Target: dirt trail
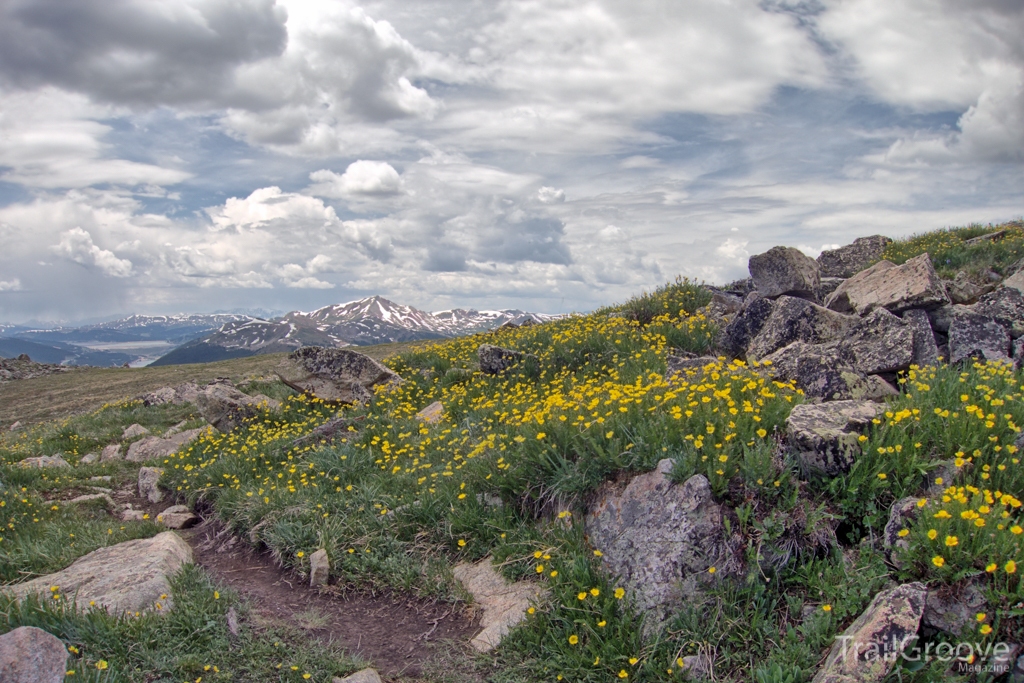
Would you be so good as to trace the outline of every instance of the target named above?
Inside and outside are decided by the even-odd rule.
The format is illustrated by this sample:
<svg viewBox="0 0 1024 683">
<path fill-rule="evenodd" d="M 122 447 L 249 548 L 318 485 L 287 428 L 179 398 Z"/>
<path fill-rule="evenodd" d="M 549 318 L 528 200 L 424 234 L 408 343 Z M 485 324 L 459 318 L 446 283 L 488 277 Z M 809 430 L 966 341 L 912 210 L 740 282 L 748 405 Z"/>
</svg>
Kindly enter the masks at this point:
<svg viewBox="0 0 1024 683">
<path fill-rule="evenodd" d="M 217 522 L 208 522 L 182 534 L 194 549 L 197 562 L 218 581 L 234 590 L 251 604 L 256 617 L 271 622 L 284 623 L 303 629 L 312 637 L 341 644 L 350 654 L 362 658 L 388 678 L 416 678 L 422 675 L 426 662 L 439 655 L 439 646 L 468 642 L 477 630 L 475 623 L 460 606 L 392 596 L 372 597 L 332 590 L 322 592 L 311 588 L 294 574 L 275 565 L 268 551 L 256 552 Z"/>
</svg>

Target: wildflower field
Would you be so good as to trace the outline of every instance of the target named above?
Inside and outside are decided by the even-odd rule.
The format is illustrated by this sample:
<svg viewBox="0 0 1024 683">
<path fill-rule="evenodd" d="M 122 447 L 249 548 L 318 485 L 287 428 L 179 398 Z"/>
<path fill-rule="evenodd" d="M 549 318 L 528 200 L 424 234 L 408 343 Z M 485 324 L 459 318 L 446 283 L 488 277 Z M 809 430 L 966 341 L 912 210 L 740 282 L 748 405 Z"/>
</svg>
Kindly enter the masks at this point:
<svg viewBox="0 0 1024 683">
<path fill-rule="evenodd" d="M 452 603 L 465 597 L 450 571 L 456 563 L 490 556 L 508 579 L 535 581 L 548 591 L 493 655 L 466 658 L 465 675 L 455 667 L 437 680 L 677 681 L 689 678 L 684 658 L 699 654 L 711 661 L 716 681 L 807 682 L 834 641 L 882 588 L 913 579 L 957 591 L 973 581 L 989 605 L 960 636 L 981 643 L 1024 642 L 1024 601 L 1021 504 L 1024 482 L 1018 439 L 1024 420 L 1022 374 L 998 362 L 911 369 L 899 377 L 901 389 L 861 440 L 862 455 L 845 475 L 823 479 L 803 472 L 785 444 L 785 417 L 804 397 L 792 384 L 771 380 L 770 368 L 718 358 L 704 367 L 665 377 L 670 352 L 714 353 L 715 325 L 700 313 L 711 293 L 694 283 L 680 280 L 616 307 L 536 325 L 424 345 L 385 360 L 405 382 L 379 391 L 370 406 L 344 407 L 297 394 L 269 379 L 242 388 L 283 398 L 281 409 L 266 411 L 230 434 L 208 433 L 163 462 L 163 484 L 179 498 L 271 551 L 278 561 L 305 576 L 313 551 L 326 548 L 337 581 L 367 591 L 402 591 Z M 634 610 L 628 593 L 601 570 L 602 557 L 587 541 L 582 522 L 587 503 L 601 484 L 651 470 L 665 457 L 674 460 L 673 480 L 707 476 L 717 501 L 729 507 L 728 532 L 742 545 L 743 575 L 711 584 L 705 600 L 688 604 L 653 636 L 642 637 L 643 615 Z M 100 474 L 131 481 L 126 463 L 83 466 L 55 474 L 14 466 L 24 456 L 62 452 L 71 463 L 130 420 L 158 426 L 193 417 L 187 409 L 121 403 L 4 442 L 0 503 L 0 579 L 51 570 L 98 546 L 157 532 L 150 522 L 114 523 L 99 509 L 73 520 L 52 498 Z M 301 665 L 263 668 L 208 650 L 181 665 L 168 659 L 165 681 L 329 681 L 330 666 L 310 653 Z M 106 651 L 98 640 L 79 666 L 96 680 L 151 680 L 134 651 Z M 528 354 L 506 373 L 486 376 L 477 367 L 477 347 L 485 342 Z M 901 662 L 891 681 L 986 680 L 947 673 L 948 663 Z M 50 604 L 31 609 L 6 606 L 12 624 L 55 619 L 82 629 L 83 619 Z M 296 444 L 297 439 L 337 415 L 350 419 L 347 433 L 329 444 Z M 893 503 L 910 497 L 915 501 L 890 555 L 881 539 Z M 890 257 L 908 258 L 950 237 L 935 234 L 890 245 Z M 284 660 L 254 634 L 252 662 Z M 217 639 L 224 612 L 206 598 L 207 618 Z M 177 585 L 202 595 L 213 589 L 192 575 Z M 435 423 L 417 415 L 437 400 L 444 411 Z M 1007 244 L 996 266 L 1017 254 Z M 95 670 L 99 656 L 110 669 Z"/>
</svg>

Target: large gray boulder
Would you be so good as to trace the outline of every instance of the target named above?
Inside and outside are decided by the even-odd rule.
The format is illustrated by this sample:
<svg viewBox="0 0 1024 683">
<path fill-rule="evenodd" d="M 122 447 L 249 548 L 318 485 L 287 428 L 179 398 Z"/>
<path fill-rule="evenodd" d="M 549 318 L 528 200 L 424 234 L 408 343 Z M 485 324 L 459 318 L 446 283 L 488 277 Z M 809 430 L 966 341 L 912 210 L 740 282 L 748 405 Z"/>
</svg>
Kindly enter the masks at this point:
<svg viewBox="0 0 1024 683">
<path fill-rule="evenodd" d="M 682 484 L 673 484 L 667 476 L 672 467 L 672 460 L 662 460 L 654 471 L 635 477 L 624 487 L 608 485 L 601 491 L 585 519 L 586 532 L 593 546 L 601 551 L 603 566 L 622 582 L 639 612 L 648 615 L 644 628 L 655 629 L 685 600 L 696 596 L 707 582 L 736 572 L 739 564 L 727 544 L 723 521 L 723 509 L 714 502 L 709 482 L 703 475 L 695 475 Z M 712 566 L 717 570 L 713 574 L 708 571 Z"/>
<path fill-rule="evenodd" d="M 812 344 L 818 344 L 842 338 L 859 322 L 857 318 L 840 314 L 803 299 L 787 296 L 780 296 L 775 302 L 771 313 L 758 333 L 750 342 L 746 352 L 747 359 L 758 360 L 796 341 L 801 341 Z"/>
<path fill-rule="evenodd" d="M 911 326 L 885 309 L 877 309 L 859 321 L 861 322 L 839 342 L 853 355 L 853 367 L 864 375 L 899 371 L 909 368 L 914 356 L 914 332 Z"/>
<path fill-rule="evenodd" d="M 4 683 L 62 683 L 65 679 L 68 652 L 61 640 L 48 632 L 38 628 L 29 626 L 22 626 L 0 636 L 0 680 Z"/>
<path fill-rule="evenodd" d="M 481 372 L 492 375 L 499 374 L 503 372 L 524 358 L 524 354 L 518 351 L 504 348 L 488 344 L 483 344 L 478 347 L 478 357 Z"/>
<path fill-rule="evenodd" d="M 755 289 L 764 297 L 772 298 L 785 294 L 817 301 L 820 285 L 820 273 L 816 262 L 795 248 L 781 246 L 777 246 L 762 254 L 751 256 L 748 263 L 750 273 Z"/>
<path fill-rule="evenodd" d="M 902 319 L 911 329 L 913 341 L 912 363 L 920 367 L 938 366 L 939 361 L 939 353 L 938 348 L 929 318 L 928 312 L 918 309 L 911 309 L 903 313 Z"/>
<path fill-rule="evenodd" d="M 169 580 L 183 565 L 193 562 L 192 550 L 186 542 L 173 532 L 164 532 L 148 539 L 133 540 L 96 550 L 80 558 L 64 570 L 25 582 L 1 587 L 0 591 L 20 600 L 30 594 L 51 595 L 50 586 L 58 586 L 61 594 L 76 599 L 79 606 L 87 606 L 92 601 L 112 614 L 131 613 L 154 609 L 159 602 L 161 611 L 173 607 Z"/>
<path fill-rule="evenodd" d="M 879 235 L 857 238 L 853 243 L 837 249 L 823 251 L 816 260 L 822 277 L 839 278 L 848 278 L 867 268 L 874 262 L 881 258 L 886 246 L 892 242 L 890 238 Z"/>
<path fill-rule="evenodd" d="M 994 360 L 1011 361 L 1011 337 L 1006 328 L 994 319 L 970 311 L 955 313 L 949 329 L 949 363 L 956 363 L 968 358 L 980 360 Z"/>
<path fill-rule="evenodd" d="M 836 640 L 825 661 L 811 683 L 880 683 L 887 675 L 904 647 L 913 642 L 912 637 L 917 633 L 926 602 L 927 590 L 923 584 L 915 582 L 898 586 L 878 593 L 864 612 Z M 864 655 L 870 651 L 889 655 L 873 657 Z M 894 645 L 898 651 L 892 652 Z"/>
<path fill-rule="evenodd" d="M 249 396 L 228 383 L 218 382 L 205 387 L 196 398 L 196 405 L 204 419 L 220 432 L 229 432 L 237 427 L 245 420 L 257 416 L 263 409 L 279 407 L 279 402 L 262 395 Z"/>
<path fill-rule="evenodd" d="M 293 352 L 274 369 L 282 381 L 296 391 L 308 393 L 323 400 L 347 403 L 369 403 L 372 399 L 377 385 L 399 385 L 403 381 L 395 372 L 368 356 L 346 349 L 331 349 L 322 347 L 310 346 L 301 348 Z"/>
<path fill-rule="evenodd" d="M 852 353 L 840 345 L 814 345 L 797 341 L 761 359 L 766 363 L 770 363 L 769 371 L 776 379 L 790 380 L 810 398 L 828 401 L 846 399 L 867 399 L 876 396 L 879 386 L 871 383 L 864 374 L 855 369 Z"/>
<path fill-rule="evenodd" d="M 943 284 L 933 268 L 929 255 L 925 253 L 911 259 L 899 267 L 888 261 L 882 261 L 848 279 L 825 300 L 826 307 L 839 312 L 865 315 L 878 308 L 885 308 L 896 314 L 911 308 L 933 308 L 949 303 Z"/>
<path fill-rule="evenodd" d="M 164 438 L 153 436 L 148 436 L 133 443 L 129 447 L 125 460 L 132 462 L 144 462 L 159 458 L 165 458 L 199 437 L 205 430 L 204 427 L 180 432 Z"/>
<path fill-rule="evenodd" d="M 859 437 L 883 409 L 879 404 L 862 400 L 840 400 L 816 404 L 801 404 L 794 407 L 786 421 L 788 440 L 805 470 L 830 476 L 834 476 L 847 472 L 861 451 Z"/>
<path fill-rule="evenodd" d="M 752 339 L 758 335 L 772 313 L 774 302 L 766 298 L 757 292 L 751 292 L 745 298 L 742 308 L 719 334 L 718 345 L 724 352 L 736 357 L 745 358 L 747 349 Z"/>
<path fill-rule="evenodd" d="M 973 313 L 996 320 L 1008 330 L 1013 338 L 1021 337 L 1024 333 L 1024 296 L 1017 289 L 1003 287 L 984 295 L 970 308 Z"/>
</svg>

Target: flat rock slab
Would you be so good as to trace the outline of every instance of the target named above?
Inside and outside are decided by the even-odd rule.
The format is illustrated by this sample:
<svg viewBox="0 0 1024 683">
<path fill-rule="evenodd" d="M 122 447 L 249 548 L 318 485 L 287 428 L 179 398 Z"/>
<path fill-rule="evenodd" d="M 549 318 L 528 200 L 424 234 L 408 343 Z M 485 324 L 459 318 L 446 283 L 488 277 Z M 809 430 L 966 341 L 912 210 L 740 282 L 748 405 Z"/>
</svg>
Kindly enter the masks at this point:
<svg viewBox="0 0 1024 683">
<path fill-rule="evenodd" d="M 125 460 L 132 462 L 144 462 L 159 458 L 165 458 L 178 450 L 183 446 L 198 438 L 205 430 L 204 427 L 180 432 L 165 438 L 153 436 L 148 436 L 135 442 L 130 445 Z"/>
<path fill-rule="evenodd" d="M 858 273 L 840 285 L 825 301 L 826 307 L 839 312 L 865 315 L 878 308 L 885 308 L 894 313 L 914 308 L 935 308 L 949 303 L 944 285 L 932 266 L 929 256 L 926 252 L 898 266 L 888 261 L 882 261 Z"/>
<path fill-rule="evenodd" d="M 635 477 L 624 487 L 609 485 L 602 491 L 585 519 L 586 532 L 592 545 L 601 551 L 604 568 L 620 580 L 631 596 L 639 612 L 647 615 L 646 630 L 661 624 L 684 600 L 701 592 L 703 585 L 738 568 L 725 539 L 722 508 L 714 502 L 709 482 L 703 475 L 695 475 L 682 484 L 673 484 L 667 475 L 672 470 L 672 461 L 667 459 L 660 462 L 656 470 Z M 708 572 L 710 567 L 716 567 L 715 575 Z"/>
<path fill-rule="evenodd" d="M 0 682 L 5 683 L 61 683 L 65 680 L 67 653 L 64 643 L 52 634 L 36 627 L 22 626 L 0 636 Z"/>
<path fill-rule="evenodd" d="M 453 574 L 473 597 L 474 603 L 482 608 L 481 624 L 482 630 L 469 642 L 477 651 L 486 652 L 495 648 L 509 631 L 525 618 L 527 609 L 544 595 L 543 587 L 525 580 L 509 584 L 491 564 L 491 557 L 474 564 L 462 563 L 453 568 Z"/>
<path fill-rule="evenodd" d="M 429 424 L 435 424 L 441 421 L 444 415 L 444 405 L 439 401 L 435 401 L 418 412 L 415 417 L 420 420 Z"/>
<path fill-rule="evenodd" d="M 898 586 L 877 594 L 868 607 L 842 635 L 838 637 L 824 663 L 811 683 L 858 683 L 879 682 L 884 679 L 899 656 L 899 645 L 917 633 L 925 607 L 927 590 L 923 584 L 917 582 Z M 894 643 L 898 651 L 893 653 Z"/>
<path fill-rule="evenodd" d="M 23 467 L 45 468 L 58 467 L 62 468 L 72 466 L 60 455 L 54 455 L 50 456 L 41 456 L 22 459 L 19 464 Z"/>
<path fill-rule="evenodd" d="M 158 601 L 165 611 L 173 606 L 170 596 L 171 591 L 168 579 L 184 565 L 193 562 L 191 547 L 174 532 L 163 532 L 151 538 L 134 540 L 99 549 L 80 558 L 64 570 L 19 584 L 4 587 L 1 591 L 20 600 L 30 594 L 50 595 L 50 586 L 58 586 L 61 594 L 77 600 L 78 605 L 84 607 L 93 601 L 112 614 L 139 612 L 152 609 Z"/>
<path fill-rule="evenodd" d="M 786 421 L 788 439 L 804 467 L 809 470 L 834 476 L 847 471 L 861 451 L 859 436 L 883 408 L 879 404 L 861 400 L 840 400 L 816 404 L 801 404 L 794 407 Z"/>
<path fill-rule="evenodd" d="M 367 403 L 372 400 L 374 387 L 383 384 L 399 384 L 403 381 L 395 372 L 368 356 L 346 349 L 330 349 L 322 347 L 311 346 L 300 348 L 292 353 L 274 369 L 283 382 L 296 391 L 308 393 L 323 400 L 347 403 Z"/>
</svg>

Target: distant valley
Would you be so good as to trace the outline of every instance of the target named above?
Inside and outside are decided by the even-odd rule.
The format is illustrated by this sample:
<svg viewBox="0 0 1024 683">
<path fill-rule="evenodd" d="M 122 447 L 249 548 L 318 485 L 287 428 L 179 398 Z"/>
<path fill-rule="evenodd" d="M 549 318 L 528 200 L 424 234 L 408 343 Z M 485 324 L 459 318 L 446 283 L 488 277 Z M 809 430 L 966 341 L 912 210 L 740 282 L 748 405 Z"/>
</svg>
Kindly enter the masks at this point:
<svg viewBox="0 0 1024 683">
<path fill-rule="evenodd" d="M 495 310 L 454 309 L 430 313 L 374 296 L 356 301 L 328 306 L 309 312 L 294 311 L 279 317 L 262 317 L 240 314 L 150 316 L 136 315 L 108 322 L 78 327 L 56 327 L 48 329 L 7 325 L 0 326 L 0 357 L 12 358 L 24 354 L 39 362 L 73 365 L 116 366 L 169 365 L 206 362 L 291 350 L 308 345 L 332 346 L 369 345 L 390 342 L 448 338 L 490 330 L 507 323 L 540 322 L 558 317 L 513 309 Z"/>
</svg>

